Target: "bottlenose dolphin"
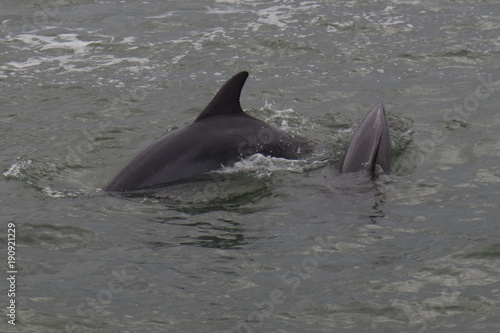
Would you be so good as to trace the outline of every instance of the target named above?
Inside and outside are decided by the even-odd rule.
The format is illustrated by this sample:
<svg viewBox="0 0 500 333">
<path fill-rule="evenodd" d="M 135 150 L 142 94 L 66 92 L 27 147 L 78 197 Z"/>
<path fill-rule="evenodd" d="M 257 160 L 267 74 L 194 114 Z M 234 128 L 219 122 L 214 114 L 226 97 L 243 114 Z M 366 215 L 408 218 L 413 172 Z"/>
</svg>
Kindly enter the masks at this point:
<svg viewBox="0 0 500 333">
<path fill-rule="evenodd" d="M 390 173 L 391 153 L 391 145 L 388 126 L 384 108 L 382 103 L 378 103 L 370 110 L 361 123 L 356 131 L 344 156 L 341 160 L 339 167 L 340 173 L 362 173 L 371 177 L 381 172 L 388 174 Z"/>
<path fill-rule="evenodd" d="M 183 128 L 171 132 L 152 143 L 127 162 L 107 184 L 103 190 L 122 192 L 161 187 L 192 178 L 220 168 L 224 166 L 231 166 L 236 162 L 257 153 L 267 156 L 295 159 L 308 150 L 308 143 L 302 139 L 263 122 L 244 113 L 240 104 L 240 93 L 249 74 L 244 71 L 235 75 L 225 83 L 209 104 L 192 123 Z"/>
</svg>

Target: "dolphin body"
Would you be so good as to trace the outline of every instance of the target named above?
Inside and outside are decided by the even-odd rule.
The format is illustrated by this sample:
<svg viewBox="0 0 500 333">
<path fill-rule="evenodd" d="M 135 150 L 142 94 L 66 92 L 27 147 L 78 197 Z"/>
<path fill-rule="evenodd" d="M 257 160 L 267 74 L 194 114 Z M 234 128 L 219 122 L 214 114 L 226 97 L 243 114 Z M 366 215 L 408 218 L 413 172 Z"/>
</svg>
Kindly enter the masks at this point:
<svg viewBox="0 0 500 333">
<path fill-rule="evenodd" d="M 129 191 L 161 187 L 192 178 L 234 163 L 252 155 L 258 153 L 268 156 L 290 159 L 298 158 L 303 152 L 308 150 L 308 143 L 304 140 L 250 116 L 243 112 L 240 103 L 241 91 L 249 73 L 244 71 L 237 74 L 227 81 L 208 105 L 192 123 L 185 127 L 169 133 L 145 148 L 123 166 L 104 188 L 105 191 L 125 192 Z"/>
<path fill-rule="evenodd" d="M 209 104 L 191 124 L 170 133 L 152 143 L 127 162 L 103 189 L 107 192 L 124 192 L 162 187 L 188 180 L 225 166 L 231 166 L 236 162 L 257 153 L 267 156 L 289 159 L 296 159 L 309 150 L 309 142 L 263 122 L 244 113 L 240 104 L 241 91 L 249 73 L 244 71 L 235 75 L 225 83 Z M 372 177 L 380 171 L 377 166 L 385 173 L 390 173 L 390 163 L 391 147 L 386 116 L 383 105 L 379 103 L 371 109 L 358 128 L 338 168 L 341 173 L 361 173 Z"/>
</svg>

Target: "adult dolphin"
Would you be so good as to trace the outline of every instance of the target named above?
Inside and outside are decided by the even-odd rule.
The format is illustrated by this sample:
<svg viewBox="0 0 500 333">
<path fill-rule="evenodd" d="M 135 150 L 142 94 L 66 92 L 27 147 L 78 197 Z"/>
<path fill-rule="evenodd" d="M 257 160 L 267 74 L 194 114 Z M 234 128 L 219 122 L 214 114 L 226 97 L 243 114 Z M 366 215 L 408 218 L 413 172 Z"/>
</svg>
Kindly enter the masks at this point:
<svg viewBox="0 0 500 333">
<path fill-rule="evenodd" d="M 371 177 L 381 172 L 388 174 L 391 169 L 391 145 L 388 126 L 384 108 L 382 103 L 378 103 L 367 114 L 356 131 L 346 152 L 339 165 L 339 171 L 342 173 L 362 173 Z"/>
<path fill-rule="evenodd" d="M 299 157 L 304 151 L 308 150 L 308 143 L 302 139 L 263 122 L 244 113 L 240 104 L 240 94 L 249 72 L 244 71 L 235 75 L 225 83 L 209 104 L 193 122 L 184 128 L 174 131 L 155 141 L 141 151 L 124 165 L 122 169 L 109 181 L 103 190 L 122 192 L 161 187 L 201 175 L 210 171 L 219 169 L 223 166 L 231 166 L 236 162 L 257 153 L 268 156 L 292 159 Z"/>
</svg>

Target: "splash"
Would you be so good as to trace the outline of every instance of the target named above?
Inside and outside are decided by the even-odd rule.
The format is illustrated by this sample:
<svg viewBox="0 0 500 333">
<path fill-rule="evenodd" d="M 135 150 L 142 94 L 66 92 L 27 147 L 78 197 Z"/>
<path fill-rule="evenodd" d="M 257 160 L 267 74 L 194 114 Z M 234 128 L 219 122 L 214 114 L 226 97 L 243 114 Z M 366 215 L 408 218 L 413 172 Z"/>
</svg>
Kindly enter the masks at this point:
<svg viewBox="0 0 500 333">
<path fill-rule="evenodd" d="M 3 176 L 7 178 L 11 178 L 20 179 L 22 176 L 22 171 L 25 170 L 31 166 L 33 162 L 33 161 L 29 159 L 27 160 L 19 160 L 13 164 L 11 166 L 8 170 L 3 173 Z"/>
<path fill-rule="evenodd" d="M 257 178 L 265 178 L 271 176 L 273 173 L 282 171 L 296 173 L 300 173 L 323 166 L 326 162 L 319 160 L 315 155 L 311 159 L 297 160 L 292 160 L 288 159 L 265 156 L 261 154 L 256 154 L 237 162 L 233 166 L 224 167 L 220 170 L 213 172 L 216 173 L 231 174 L 240 172 L 251 173 Z"/>
</svg>

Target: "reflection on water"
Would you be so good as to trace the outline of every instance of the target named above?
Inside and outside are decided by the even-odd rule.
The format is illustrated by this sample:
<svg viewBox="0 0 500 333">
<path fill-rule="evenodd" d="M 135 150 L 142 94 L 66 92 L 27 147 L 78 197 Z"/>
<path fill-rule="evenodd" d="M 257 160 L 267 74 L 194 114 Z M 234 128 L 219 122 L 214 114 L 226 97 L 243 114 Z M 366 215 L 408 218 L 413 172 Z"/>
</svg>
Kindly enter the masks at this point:
<svg viewBox="0 0 500 333">
<path fill-rule="evenodd" d="M 171 221 L 170 219 L 158 218 L 153 221 L 159 223 L 163 223 L 169 225 L 182 225 L 184 230 L 189 233 L 185 235 L 176 235 L 176 244 L 224 249 L 237 249 L 249 243 L 245 236 L 245 228 L 239 223 L 227 220 L 219 220 L 207 222 L 193 222 L 182 223 Z M 155 242 L 151 244 L 155 249 L 165 246 L 169 246 L 169 244 L 165 244 L 161 242 Z"/>
</svg>

